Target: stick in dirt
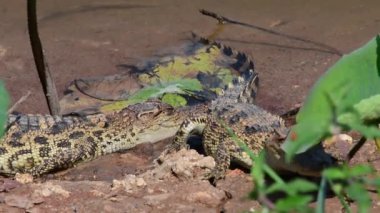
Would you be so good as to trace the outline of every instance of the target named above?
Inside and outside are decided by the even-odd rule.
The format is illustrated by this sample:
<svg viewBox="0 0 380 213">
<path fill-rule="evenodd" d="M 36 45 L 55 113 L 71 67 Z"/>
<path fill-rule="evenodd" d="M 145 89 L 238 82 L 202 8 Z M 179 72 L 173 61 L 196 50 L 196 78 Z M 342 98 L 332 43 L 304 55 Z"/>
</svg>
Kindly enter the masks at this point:
<svg viewBox="0 0 380 213">
<path fill-rule="evenodd" d="M 45 96 L 47 101 L 50 114 L 55 115 L 59 115 L 60 111 L 59 101 L 57 91 L 46 61 L 43 52 L 42 44 L 41 43 L 38 32 L 37 20 L 36 9 L 36 0 L 27 0 L 27 6 L 28 28 L 29 36 L 33 54 L 34 59 L 39 78 L 43 88 Z"/>
</svg>

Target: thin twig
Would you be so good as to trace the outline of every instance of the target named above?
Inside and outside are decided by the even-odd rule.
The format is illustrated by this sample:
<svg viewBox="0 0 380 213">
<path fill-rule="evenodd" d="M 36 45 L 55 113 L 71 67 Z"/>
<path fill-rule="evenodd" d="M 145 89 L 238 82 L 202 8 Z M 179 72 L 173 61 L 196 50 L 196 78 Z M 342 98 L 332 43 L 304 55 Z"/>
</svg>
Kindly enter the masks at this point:
<svg viewBox="0 0 380 213">
<path fill-rule="evenodd" d="M 28 98 L 31 94 L 30 90 L 29 92 L 28 90 L 27 94 L 26 94 L 19 99 L 8 111 L 8 114 L 12 113 L 16 108 Z"/>
<path fill-rule="evenodd" d="M 366 138 L 364 137 L 365 136 L 361 137 L 359 141 L 353 146 L 349 152 L 346 157 L 346 161 L 347 163 L 351 160 L 364 144 L 366 142 Z"/>
<path fill-rule="evenodd" d="M 42 44 L 41 43 L 38 32 L 37 20 L 36 9 L 36 0 L 27 0 L 27 8 L 28 28 L 29 36 L 33 54 L 34 59 L 39 78 L 43 88 L 45 96 L 47 101 L 50 114 L 55 115 L 59 115 L 60 111 L 59 101 L 57 91 L 46 61 L 43 52 Z"/>
<path fill-rule="evenodd" d="M 341 56 L 343 55 L 340 51 L 335 48 L 325 44 L 302 38 L 280 32 L 279 32 L 262 27 L 237 21 L 233 20 L 215 13 L 207 10 L 201 9 L 200 12 L 202 14 L 217 19 L 220 24 L 227 24 L 225 23 L 235 24 L 247 27 L 252 28 L 263 31 L 264 32 L 278 36 L 281 36 L 286 38 L 308 43 L 322 47 L 327 49 L 329 53 L 335 54 Z"/>
</svg>

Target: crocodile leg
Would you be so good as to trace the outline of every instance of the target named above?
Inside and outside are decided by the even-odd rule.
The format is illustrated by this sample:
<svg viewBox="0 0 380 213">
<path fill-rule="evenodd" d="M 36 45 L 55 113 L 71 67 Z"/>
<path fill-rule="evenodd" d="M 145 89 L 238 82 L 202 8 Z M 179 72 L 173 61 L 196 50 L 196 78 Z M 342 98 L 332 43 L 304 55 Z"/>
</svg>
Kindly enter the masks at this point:
<svg viewBox="0 0 380 213">
<path fill-rule="evenodd" d="M 216 164 L 214 168 L 210 173 L 205 176 L 205 179 L 213 179 L 214 184 L 217 180 L 225 178 L 225 174 L 230 165 L 231 157 L 226 145 L 225 141 L 229 139 L 220 135 L 220 139 L 219 142 L 216 147 L 215 152 L 212 156 L 215 160 Z M 209 141 L 203 141 L 204 144 L 208 142 Z"/>
</svg>

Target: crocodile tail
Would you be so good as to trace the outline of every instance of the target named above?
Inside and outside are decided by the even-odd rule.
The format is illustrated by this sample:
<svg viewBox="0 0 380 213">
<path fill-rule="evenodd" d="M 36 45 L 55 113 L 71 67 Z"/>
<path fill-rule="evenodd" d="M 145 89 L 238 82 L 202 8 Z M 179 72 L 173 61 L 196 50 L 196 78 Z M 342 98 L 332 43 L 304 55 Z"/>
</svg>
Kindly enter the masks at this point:
<svg viewBox="0 0 380 213">
<path fill-rule="evenodd" d="M 43 128 L 50 128 L 57 127 L 61 129 L 66 128 L 72 125 L 77 124 L 84 121 L 85 119 L 81 117 L 77 116 L 57 116 L 45 115 L 25 114 L 10 114 L 8 117 L 6 129 L 8 130 L 9 128 L 13 126 L 17 126 L 20 131 L 25 132 L 32 130 L 37 130 Z"/>
<path fill-rule="evenodd" d="M 172 144 L 170 144 L 168 150 L 169 152 L 173 151 L 177 151 L 181 149 L 182 148 L 187 147 L 187 142 L 191 135 L 202 135 L 204 129 L 208 121 L 208 117 L 206 116 L 198 116 L 196 117 L 191 117 L 186 119 L 181 125 L 179 129 L 176 134 Z"/>
<path fill-rule="evenodd" d="M 224 55 L 228 56 L 235 59 L 235 63 L 230 66 L 240 73 L 239 77 L 233 80 L 233 86 L 245 84 L 245 86 L 240 93 L 238 97 L 238 101 L 241 102 L 254 103 L 258 92 L 259 82 L 259 78 L 258 74 L 255 70 L 254 63 L 252 59 L 246 54 L 242 52 L 235 50 L 228 46 L 218 42 L 210 40 L 206 38 L 200 36 L 192 32 L 192 37 L 199 42 L 205 44 L 209 45 L 213 45 L 220 49 Z"/>
</svg>

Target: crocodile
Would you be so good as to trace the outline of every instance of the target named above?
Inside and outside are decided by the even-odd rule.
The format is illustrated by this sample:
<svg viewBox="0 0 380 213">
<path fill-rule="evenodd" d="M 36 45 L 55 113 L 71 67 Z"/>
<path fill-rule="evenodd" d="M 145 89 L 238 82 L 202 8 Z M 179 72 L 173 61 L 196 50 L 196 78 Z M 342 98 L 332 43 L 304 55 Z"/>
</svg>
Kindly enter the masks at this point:
<svg viewBox="0 0 380 213">
<path fill-rule="evenodd" d="M 180 125 L 190 115 L 203 112 L 208 108 L 205 104 L 177 109 L 156 101 L 150 101 L 129 106 L 119 111 L 107 114 L 54 116 L 44 115 L 9 115 L 6 134 L 0 140 L 0 174 L 11 176 L 17 173 L 29 173 L 35 176 L 70 167 L 82 161 L 89 161 L 101 155 L 128 149 L 142 143 L 154 142 L 174 136 Z M 247 55 L 220 43 L 199 37 L 194 34 L 200 42 L 211 46 L 215 46 L 228 56 L 236 60 L 232 67 L 240 74 L 239 80 L 246 81 L 254 67 L 253 61 Z M 244 88 L 240 98 L 252 103 L 256 95 L 258 83 L 258 77 L 252 83 L 253 89 Z M 240 86 L 236 80 L 232 86 Z"/>
<path fill-rule="evenodd" d="M 231 163 L 235 163 L 240 166 L 250 170 L 253 164 L 251 157 L 247 153 L 243 151 L 242 143 L 252 151 L 255 155 L 262 151 L 266 151 L 266 160 L 269 165 L 278 172 L 293 173 L 306 176 L 319 177 L 323 169 L 330 166 L 336 165 L 337 159 L 333 156 L 320 144 L 316 145 L 306 152 L 296 155 L 292 162 L 287 163 L 285 157 L 285 153 L 281 148 L 282 142 L 289 130 L 284 121 L 280 116 L 274 115 L 254 104 L 254 99 L 250 92 L 256 89 L 258 75 L 252 71 L 247 83 L 242 80 L 234 86 L 226 89 L 224 94 L 212 101 L 208 108 L 207 113 L 195 114 L 184 120 L 175 136 L 174 140 L 162 154 L 159 159 L 163 159 L 165 155 L 188 147 L 187 143 L 190 137 L 194 135 L 201 136 L 203 147 L 205 154 L 213 157 L 216 163 L 215 167 L 205 178 L 216 180 L 224 178 L 225 174 Z"/>
<path fill-rule="evenodd" d="M 227 53 L 244 59 L 244 63 L 239 62 L 236 66 L 244 75 L 236 78 L 225 88 L 224 93 L 210 103 L 203 103 L 193 106 L 175 108 L 158 101 L 149 101 L 132 105 L 118 111 L 107 114 L 101 114 L 82 116 L 13 115 L 9 117 L 6 133 L 0 141 L 0 174 L 10 176 L 20 173 L 27 173 L 37 176 L 70 167 L 84 161 L 88 161 L 106 154 L 129 149 L 141 143 L 152 143 L 175 136 L 173 142 L 162 155 L 186 146 L 187 139 L 193 133 L 203 134 L 203 143 L 206 153 L 214 157 L 217 165 L 211 176 L 218 179 L 223 177 L 231 159 L 237 161 L 248 168 L 252 163 L 238 145 L 231 140 L 224 127 L 218 120 L 222 120 L 228 125 L 240 136 L 250 149 L 256 153 L 264 149 L 269 151 L 268 160 L 273 167 L 282 170 L 293 171 L 303 174 L 313 174 L 322 166 L 329 165 L 330 161 L 321 155 L 319 151 L 314 151 L 307 155 L 307 159 L 289 165 L 284 163 L 284 154 L 280 147 L 281 141 L 275 139 L 279 132 L 287 132 L 283 120 L 279 117 L 268 112 L 254 104 L 258 86 L 258 74 L 254 69 L 252 60 L 244 54 L 235 52 L 231 48 L 220 45 Z M 315 162 L 316 166 L 304 165 L 305 161 Z"/>
<path fill-rule="evenodd" d="M 251 162 L 237 144 L 231 141 L 224 128 L 216 118 L 222 119 L 241 136 L 245 136 L 244 140 L 251 150 L 256 153 L 264 149 L 272 150 L 268 156 L 273 156 L 272 160 L 268 159 L 273 167 L 309 175 L 322 169 L 310 166 L 310 155 L 307 156 L 308 165 L 301 165 L 305 160 L 288 165 L 284 164 L 284 154 L 276 140 L 266 140 L 286 128 L 281 118 L 271 114 L 253 104 L 234 101 L 230 99 L 222 100 L 227 96 L 239 86 L 234 89 L 227 89 L 225 94 L 211 103 L 175 108 L 159 101 L 149 101 L 129 106 L 122 110 L 105 115 L 101 114 L 81 117 L 73 116 L 11 115 L 8 120 L 8 130 L 0 142 L 0 175 L 11 176 L 17 173 L 28 173 L 36 176 L 70 167 L 84 161 L 89 161 L 103 155 L 128 149 L 143 143 L 152 143 L 175 136 L 173 142 L 167 150 L 177 149 L 184 146 L 189 135 L 196 130 L 204 136 L 203 142 L 207 154 L 211 154 L 216 159 L 217 165 L 215 172 L 216 178 L 221 178 L 229 164 L 228 160 L 232 157 L 241 161 L 241 165 L 250 166 Z M 320 152 L 313 152 L 314 157 L 321 158 Z M 324 166 L 327 158 L 322 158 Z M 317 166 L 323 165 L 319 162 Z"/>
</svg>

